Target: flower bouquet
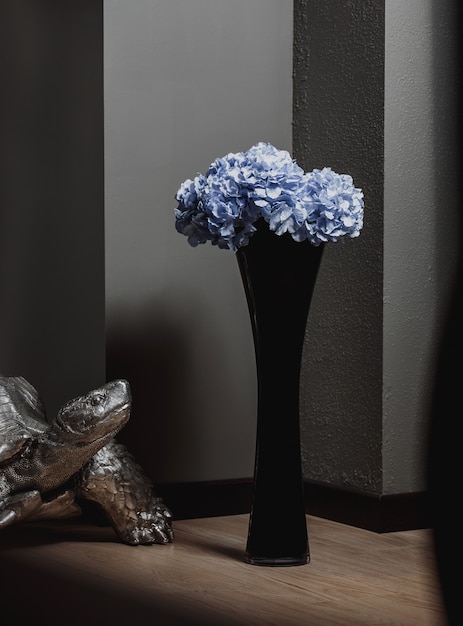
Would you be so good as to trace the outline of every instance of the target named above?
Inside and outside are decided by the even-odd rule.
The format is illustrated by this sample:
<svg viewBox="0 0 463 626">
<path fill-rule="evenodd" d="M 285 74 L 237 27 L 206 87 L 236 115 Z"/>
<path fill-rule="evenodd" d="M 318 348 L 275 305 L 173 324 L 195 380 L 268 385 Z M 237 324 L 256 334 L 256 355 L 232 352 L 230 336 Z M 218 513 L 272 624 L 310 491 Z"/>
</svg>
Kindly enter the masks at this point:
<svg viewBox="0 0 463 626">
<path fill-rule="evenodd" d="M 306 173 L 286 151 L 277 149 L 269 143 L 260 142 L 245 152 L 231 153 L 212 162 L 205 174 L 198 174 L 193 180 L 187 179 L 180 187 L 176 195 L 178 206 L 175 210 L 176 230 L 188 237 L 189 244 L 193 246 L 211 241 L 213 245 L 236 252 L 241 247 L 246 246 L 256 229 L 255 224 L 261 217 L 267 222 L 269 229 L 279 236 L 288 232 L 297 243 L 308 239 L 315 246 L 344 237 L 358 237 L 363 226 L 363 192 L 355 187 L 351 175 L 339 174 L 327 167 Z"/>
<path fill-rule="evenodd" d="M 363 192 L 355 187 L 351 176 L 337 173 L 326 167 L 305 173 L 286 151 L 278 150 L 269 143 L 258 143 L 245 152 L 231 153 L 214 161 L 206 172 L 184 182 L 177 191 L 176 230 L 187 237 L 193 247 L 207 242 L 235 252 L 242 278 L 249 309 L 256 355 L 258 400 L 256 449 L 252 501 L 245 561 L 254 565 L 280 566 L 299 565 L 309 562 L 309 553 L 300 451 L 299 408 L 299 382 L 302 351 L 309 308 L 325 243 L 335 242 L 344 237 L 358 237 L 363 226 Z"/>
</svg>

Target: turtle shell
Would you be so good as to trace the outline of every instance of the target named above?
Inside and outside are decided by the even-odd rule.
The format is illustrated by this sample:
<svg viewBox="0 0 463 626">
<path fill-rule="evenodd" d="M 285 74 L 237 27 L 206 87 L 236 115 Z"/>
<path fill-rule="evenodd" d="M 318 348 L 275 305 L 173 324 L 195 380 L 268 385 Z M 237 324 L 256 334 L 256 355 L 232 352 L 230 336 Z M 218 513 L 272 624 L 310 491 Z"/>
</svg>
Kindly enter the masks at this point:
<svg viewBox="0 0 463 626">
<path fill-rule="evenodd" d="M 0 461 L 13 456 L 29 440 L 46 431 L 49 426 L 46 417 L 43 403 L 35 388 L 23 377 L 8 377 L 0 376 Z"/>
</svg>

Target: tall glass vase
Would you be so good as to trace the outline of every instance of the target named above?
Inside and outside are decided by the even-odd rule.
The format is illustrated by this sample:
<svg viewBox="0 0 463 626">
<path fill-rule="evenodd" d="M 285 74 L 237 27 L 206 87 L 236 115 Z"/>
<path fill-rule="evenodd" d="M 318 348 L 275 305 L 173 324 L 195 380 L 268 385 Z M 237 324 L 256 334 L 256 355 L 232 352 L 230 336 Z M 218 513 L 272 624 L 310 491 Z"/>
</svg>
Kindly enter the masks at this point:
<svg viewBox="0 0 463 626">
<path fill-rule="evenodd" d="M 249 308 L 255 349 L 258 399 L 256 445 L 252 503 L 245 557 L 247 564 L 270 566 L 292 566 L 309 563 L 310 555 L 305 510 L 300 444 L 299 401 L 299 379 L 304 336 L 310 304 L 322 255 L 323 246 L 314 247 L 309 241 L 295 242 L 289 234 L 279 236 L 269 230 L 267 223 L 260 219 L 248 245 L 237 250 L 237 258 Z"/>
</svg>

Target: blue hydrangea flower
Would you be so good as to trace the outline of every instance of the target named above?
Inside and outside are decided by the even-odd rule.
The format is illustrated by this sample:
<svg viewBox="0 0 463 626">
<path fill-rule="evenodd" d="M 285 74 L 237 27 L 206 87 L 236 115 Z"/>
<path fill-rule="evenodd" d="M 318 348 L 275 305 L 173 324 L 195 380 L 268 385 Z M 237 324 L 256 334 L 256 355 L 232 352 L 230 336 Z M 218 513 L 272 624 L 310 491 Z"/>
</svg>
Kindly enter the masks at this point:
<svg viewBox="0 0 463 626">
<path fill-rule="evenodd" d="M 277 235 L 288 233 L 297 241 L 308 240 L 314 245 L 337 240 L 342 236 L 357 237 L 363 226 L 363 192 L 355 187 L 351 176 L 334 172 L 330 168 L 304 173 L 287 151 L 277 149 L 269 143 L 260 142 L 245 152 L 231 153 L 214 161 L 209 167 L 205 175 L 199 174 L 193 180 L 187 179 L 180 187 L 176 195 L 178 203 L 175 213 L 177 231 L 188 237 L 188 241 L 193 247 L 208 241 L 220 248 L 235 250 L 248 244 L 250 238 L 255 231 L 255 222 L 262 217 Z"/>
<path fill-rule="evenodd" d="M 329 242 L 335 242 L 343 236 L 358 237 L 363 226 L 363 210 L 364 204 L 362 191 L 354 186 L 352 177 L 345 174 L 339 174 L 326 167 L 321 170 L 316 169 L 305 175 L 296 197 L 294 206 L 290 212 L 279 206 L 274 208 L 271 212 L 269 223 L 270 229 L 278 234 L 289 232 L 295 241 L 302 241 L 307 239 L 314 245 Z"/>
</svg>

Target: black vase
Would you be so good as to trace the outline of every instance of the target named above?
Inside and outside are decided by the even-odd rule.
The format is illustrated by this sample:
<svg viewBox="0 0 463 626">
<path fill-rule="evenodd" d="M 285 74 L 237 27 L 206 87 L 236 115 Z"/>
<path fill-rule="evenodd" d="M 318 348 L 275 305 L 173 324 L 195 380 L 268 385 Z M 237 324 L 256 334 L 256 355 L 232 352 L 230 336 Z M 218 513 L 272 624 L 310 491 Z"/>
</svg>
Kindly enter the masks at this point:
<svg viewBox="0 0 463 626">
<path fill-rule="evenodd" d="M 260 219 L 248 245 L 237 250 L 237 258 L 246 294 L 252 326 L 256 361 L 258 399 L 256 445 L 252 502 L 245 558 L 248 564 L 270 566 L 292 566 L 306 564 L 310 559 L 309 544 L 306 520 L 300 444 L 299 401 L 299 386 L 301 359 L 307 318 L 323 250 L 323 245 L 317 247 L 306 241 L 296 243 L 289 234 L 279 236 L 270 231 L 266 222 Z"/>
</svg>

